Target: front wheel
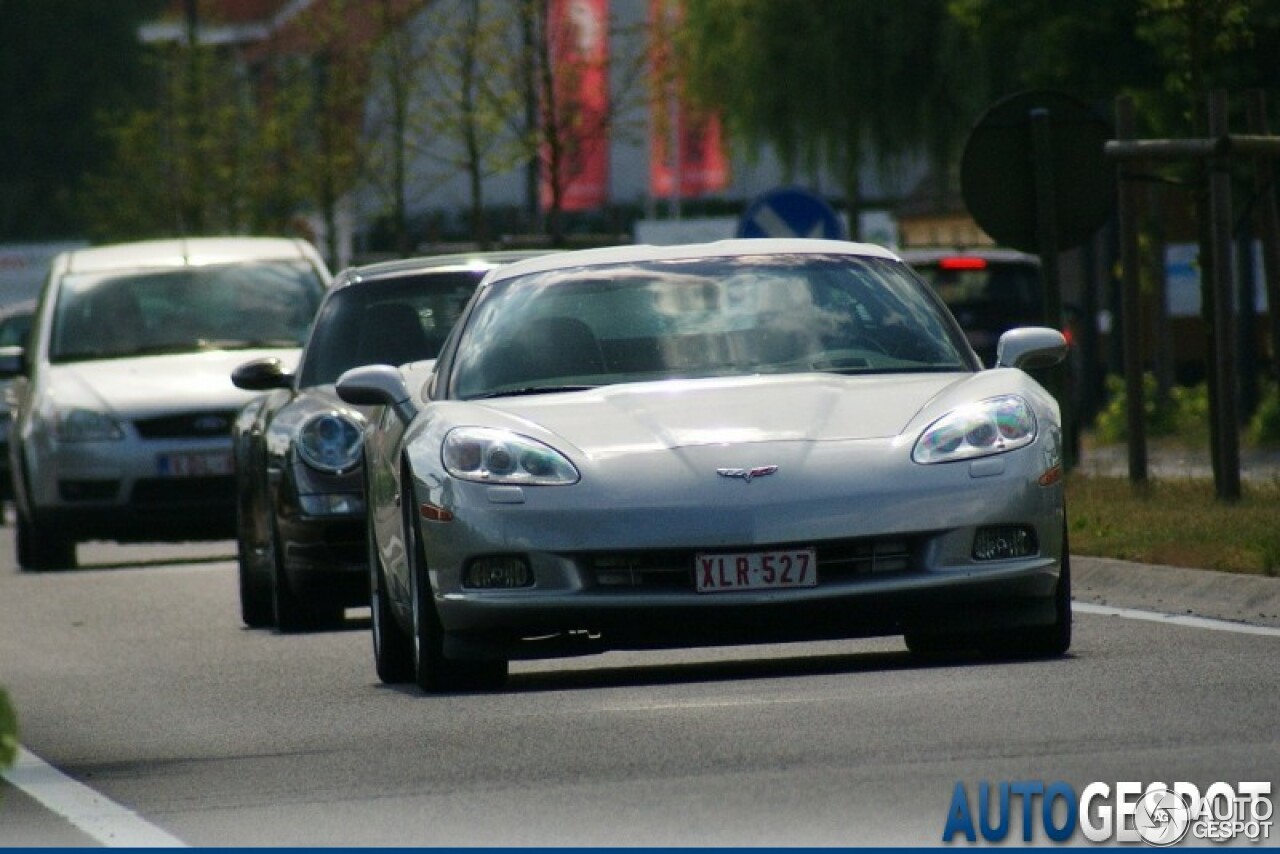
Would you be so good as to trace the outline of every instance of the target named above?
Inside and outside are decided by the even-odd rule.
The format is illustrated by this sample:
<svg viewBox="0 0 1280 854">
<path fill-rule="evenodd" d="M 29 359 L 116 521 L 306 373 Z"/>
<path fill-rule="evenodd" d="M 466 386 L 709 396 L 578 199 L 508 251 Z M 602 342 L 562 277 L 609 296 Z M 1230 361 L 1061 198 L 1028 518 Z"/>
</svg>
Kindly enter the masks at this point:
<svg viewBox="0 0 1280 854">
<path fill-rule="evenodd" d="M 956 633 L 942 634 L 914 632 L 906 634 L 905 639 L 908 649 L 913 655 L 926 660 L 941 660 L 956 657 L 976 650 L 989 658 L 1010 659 L 1050 658 L 1064 655 L 1070 648 L 1072 637 L 1071 580 L 1070 558 L 1066 534 L 1064 529 L 1062 557 L 1058 581 L 1054 594 L 1055 620 L 1047 625 L 1026 626 L 988 633 Z"/>
<path fill-rule="evenodd" d="M 434 604 L 424 549 L 411 516 L 406 512 L 405 536 L 412 543 L 410 572 L 413 621 L 413 676 L 420 688 L 427 692 L 440 692 L 461 690 L 495 690 L 502 687 L 508 675 L 508 662 L 504 660 L 459 660 L 447 658 L 443 652 L 444 631 Z"/>
<path fill-rule="evenodd" d="M 415 679 L 414 643 L 397 622 L 389 599 L 386 577 L 379 558 L 370 514 L 366 514 L 367 520 L 367 549 L 370 580 L 372 640 L 376 671 L 380 680 L 386 684 L 404 683 Z"/>
<path fill-rule="evenodd" d="M 1063 549 L 1059 577 L 1054 599 L 1055 619 L 1052 623 L 1041 626 L 1020 627 L 989 636 L 982 645 L 982 651 L 989 656 L 999 658 L 1049 658 L 1062 656 L 1069 650 L 1072 639 L 1071 581 L 1070 558 L 1064 530 Z"/>
<path fill-rule="evenodd" d="M 284 554 L 277 527 L 273 518 L 269 524 L 270 539 L 267 550 L 272 559 L 272 576 L 271 599 L 275 626 L 279 632 L 288 634 L 336 627 L 341 624 L 345 614 L 341 608 L 314 608 L 301 600 L 290 584 L 285 568 Z"/>
<path fill-rule="evenodd" d="M 251 532 L 246 524 L 245 511 L 238 507 L 237 520 L 237 556 L 240 603 L 242 620 L 247 627 L 255 629 L 272 627 L 274 620 L 274 609 L 271 586 L 262 579 L 262 573 L 256 571 L 253 558 L 254 547 L 251 541 Z"/>
</svg>

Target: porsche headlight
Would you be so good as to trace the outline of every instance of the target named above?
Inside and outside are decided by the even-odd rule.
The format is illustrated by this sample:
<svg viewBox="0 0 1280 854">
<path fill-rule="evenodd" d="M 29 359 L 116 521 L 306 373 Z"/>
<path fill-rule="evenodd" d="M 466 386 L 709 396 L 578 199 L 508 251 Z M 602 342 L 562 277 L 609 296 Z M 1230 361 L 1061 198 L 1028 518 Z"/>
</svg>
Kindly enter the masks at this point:
<svg viewBox="0 0 1280 854">
<path fill-rule="evenodd" d="M 305 463 L 323 472 L 340 473 L 351 469 L 360 462 L 363 438 L 362 425 L 350 416 L 334 412 L 328 412 L 310 416 L 302 423 L 296 445 L 299 456 Z"/>
<path fill-rule="evenodd" d="M 57 411 L 54 418 L 54 433 L 57 440 L 63 442 L 102 441 L 124 439 L 124 432 L 119 423 L 110 415 L 94 410 L 77 407 Z"/>
<path fill-rule="evenodd" d="M 490 428 L 465 427 L 454 429 L 447 435 L 443 444 L 442 461 L 446 470 L 456 478 L 487 483 L 536 485 L 561 485 L 577 483 L 579 474 L 572 464 L 559 452 L 539 441 L 510 432 Z"/>
<path fill-rule="evenodd" d="M 970 459 L 1003 453 L 1028 445 L 1035 439 L 1037 427 L 1035 416 L 1027 402 L 1020 397 L 1011 395 L 984 400 L 953 411 L 940 418 L 927 428 L 916 443 L 911 457 L 915 462 L 925 464 Z"/>
</svg>

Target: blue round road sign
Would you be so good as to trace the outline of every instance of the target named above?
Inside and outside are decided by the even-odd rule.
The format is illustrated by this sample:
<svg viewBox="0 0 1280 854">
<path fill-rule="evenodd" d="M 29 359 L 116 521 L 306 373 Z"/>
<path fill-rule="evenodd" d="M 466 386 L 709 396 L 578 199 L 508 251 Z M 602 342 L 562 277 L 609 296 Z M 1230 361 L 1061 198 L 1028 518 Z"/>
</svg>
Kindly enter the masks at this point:
<svg viewBox="0 0 1280 854">
<path fill-rule="evenodd" d="M 847 239 L 844 223 L 829 204 L 818 195 L 802 188 L 779 188 L 766 193 L 753 202 L 742 217 L 738 229 L 738 237 L 791 237 L 837 239 Z"/>
</svg>

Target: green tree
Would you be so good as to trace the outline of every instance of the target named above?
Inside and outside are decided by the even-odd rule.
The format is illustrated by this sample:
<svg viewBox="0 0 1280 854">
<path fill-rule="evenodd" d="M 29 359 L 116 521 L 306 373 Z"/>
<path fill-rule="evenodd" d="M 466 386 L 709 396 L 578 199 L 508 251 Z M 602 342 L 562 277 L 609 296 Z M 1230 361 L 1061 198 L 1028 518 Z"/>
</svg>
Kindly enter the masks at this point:
<svg viewBox="0 0 1280 854">
<path fill-rule="evenodd" d="M 520 83 L 520 20 L 509 15 L 509 7 L 475 0 L 444 0 L 431 7 L 421 46 L 420 103 L 414 113 L 414 138 L 422 144 L 418 150 L 435 159 L 445 175 L 461 173 L 466 176 L 471 203 L 472 236 L 483 249 L 490 245 L 485 213 L 484 178 L 514 169 L 531 155 L 533 145 L 531 132 L 521 121 L 524 93 Z"/>
<path fill-rule="evenodd" d="M 940 170 L 949 171 L 962 136 L 986 98 L 983 75 L 972 73 L 981 58 L 967 31 L 948 15 L 942 0 L 900 0 L 891 4 L 874 0 L 688 0 L 679 48 L 690 93 L 704 105 L 721 110 L 733 138 L 754 152 L 762 143 L 772 145 L 789 171 L 813 174 L 824 167 L 840 178 L 852 220 L 861 205 L 861 174 L 869 162 L 890 171 L 904 158 L 927 153 Z"/>
<path fill-rule="evenodd" d="M 106 132 L 98 120 L 103 113 L 146 97 L 149 79 L 143 67 L 143 51 L 136 38 L 137 25 L 161 6 L 157 0 L 3 0 L 0 4 L 0 240 L 28 240 L 82 235 L 86 223 L 78 204 L 81 176 L 105 163 L 110 149 Z"/>
</svg>

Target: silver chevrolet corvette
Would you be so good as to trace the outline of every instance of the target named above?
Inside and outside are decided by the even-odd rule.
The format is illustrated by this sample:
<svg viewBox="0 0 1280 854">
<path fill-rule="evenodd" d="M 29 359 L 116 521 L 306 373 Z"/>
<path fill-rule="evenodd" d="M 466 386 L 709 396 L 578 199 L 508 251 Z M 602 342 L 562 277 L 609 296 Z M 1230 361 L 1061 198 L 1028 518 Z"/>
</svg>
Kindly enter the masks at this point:
<svg viewBox="0 0 1280 854">
<path fill-rule="evenodd" d="M 683 246 L 634 246 L 556 254 L 510 265 L 486 276 L 432 369 L 368 366 L 345 373 L 336 389 L 349 403 L 382 406 L 365 439 L 374 653 L 383 682 L 416 681 L 425 691 L 493 687 L 505 680 L 509 660 L 628 649 L 902 635 L 911 651 L 929 656 L 971 650 L 994 656 L 1060 656 L 1070 645 L 1072 619 L 1058 404 L 1028 372 L 1061 360 L 1066 343 L 1056 330 L 1029 326 L 1004 333 L 996 366 L 985 370 L 943 304 L 899 257 L 879 247 L 845 242 L 766 239 Z"/>
</svg>

